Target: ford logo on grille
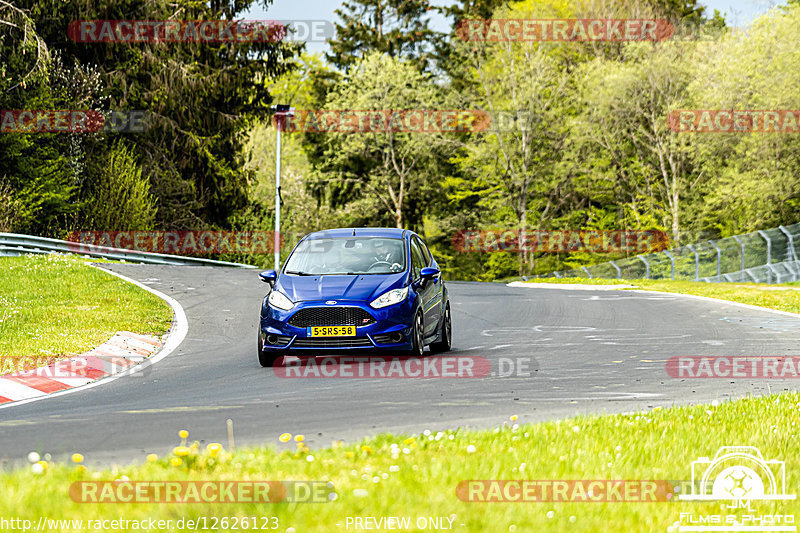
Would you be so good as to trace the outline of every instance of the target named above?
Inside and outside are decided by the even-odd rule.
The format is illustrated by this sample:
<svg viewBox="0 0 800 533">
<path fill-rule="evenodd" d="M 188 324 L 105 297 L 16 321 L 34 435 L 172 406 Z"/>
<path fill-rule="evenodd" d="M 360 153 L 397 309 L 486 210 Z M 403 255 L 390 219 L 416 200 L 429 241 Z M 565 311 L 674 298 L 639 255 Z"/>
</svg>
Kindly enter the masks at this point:
<svg viewBox="0 0 800 533">
<path fill-rule="evenodd" d="M 326 305 L 333 305 L 337 304 L 337 301 L 331 300 L 325 302 Z"/>
</svg>

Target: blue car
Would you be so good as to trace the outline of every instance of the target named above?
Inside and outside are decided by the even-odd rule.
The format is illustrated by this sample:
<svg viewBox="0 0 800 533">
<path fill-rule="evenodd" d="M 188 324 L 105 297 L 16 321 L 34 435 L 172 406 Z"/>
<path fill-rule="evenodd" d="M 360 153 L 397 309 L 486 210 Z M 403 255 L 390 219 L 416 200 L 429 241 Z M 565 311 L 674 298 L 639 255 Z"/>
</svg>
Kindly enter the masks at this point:
<svg viewBox="0 0 800 533">
<path fill-rule="evenodd" d="M 296 245 L 279 274 L 273 270 L 262 272 L 259 277 L 272 288 L 262 302 L 258 344 L 258 358 L 262 367 L 274 366 L 279 358 L 285 355 L 308 356 L 323 355 L 330 352 L 397 351 L 421 357 L 426 346 L 437 352 L 449 350 L 451 345 L 451 315 L 448 294 L 438 266 L 424 241 L 412 231 L 388 228 L 351 228 L 320 231 L 307 235 Z"/>
</svg>

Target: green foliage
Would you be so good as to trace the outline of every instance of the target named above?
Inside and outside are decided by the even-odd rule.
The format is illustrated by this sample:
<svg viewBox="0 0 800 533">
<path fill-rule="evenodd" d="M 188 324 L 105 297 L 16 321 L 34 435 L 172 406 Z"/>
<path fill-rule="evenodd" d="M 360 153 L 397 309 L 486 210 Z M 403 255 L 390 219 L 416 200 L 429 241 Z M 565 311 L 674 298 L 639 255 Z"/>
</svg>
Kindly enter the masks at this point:
<svg viewBox="0 0 800 533">
<path fill-rule="evenodd" d="M 330 50 L 328 60 L 338 67 L 346 70 L 372 52 L 384 53 L 394 58 L 409 60 L 421 70 L 425 70 L 433 56 L 433 50 L 440 39 L 440 35 L 429 28 L 428 12 L 432 10 L 431 0 L 344 0 L 342 7 L 334 12 L 341 18 L 341 23 L 336 23 L 336 38 L 329 40 Z"/>
<path fill-rule="evenodd" d="M 88 171 L 93 187 L 84 207 L 86 220 L 90 221 L 90 226 L 99 229 L 124 231 L 131 230 L 153 230 L 156 212 L 156 200 L 150 192 L 150 184 L 148 179 L 142 176 L 142 172 L 131 150 L 119 140 L 106 155 L 106 160 L 94 163 Z"/>
</svg>

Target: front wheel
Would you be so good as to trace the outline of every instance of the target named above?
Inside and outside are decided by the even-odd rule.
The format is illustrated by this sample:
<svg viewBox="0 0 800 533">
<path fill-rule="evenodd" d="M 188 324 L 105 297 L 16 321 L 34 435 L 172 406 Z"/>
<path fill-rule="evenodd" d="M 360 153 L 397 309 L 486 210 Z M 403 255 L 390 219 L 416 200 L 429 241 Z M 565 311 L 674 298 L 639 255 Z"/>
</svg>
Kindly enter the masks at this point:
<svg viewBox="0 0 800 533">
<path fill-rule="evenodd" d="M 451 317 L 449 301 L 446 305 L 444 314 L 442 318 L 442 326 L 441 326 L 439 339 L 430 345 L 433 352 L 448 352 L 451 348 L 451 340 L 452 336 Z"/>
<path fill-rule="evenodd" d="M 422 357 L 424 353 L 424 336 L 423 321 L 421 312 L 418 312 L 415 317 L 414 324 L 412 330 L 412 347 L 408 354 L 412 356 Z"/>
<path fill-rule="evenodd" d="M 262 349 L 261 339 L 259 334 L 258 345 L 258 358 L 259 362 L 262 367 L 273 367 L 277 365 L 277 362 L 281 355 L 275 355 L 269 352 Z"/>
</svg>

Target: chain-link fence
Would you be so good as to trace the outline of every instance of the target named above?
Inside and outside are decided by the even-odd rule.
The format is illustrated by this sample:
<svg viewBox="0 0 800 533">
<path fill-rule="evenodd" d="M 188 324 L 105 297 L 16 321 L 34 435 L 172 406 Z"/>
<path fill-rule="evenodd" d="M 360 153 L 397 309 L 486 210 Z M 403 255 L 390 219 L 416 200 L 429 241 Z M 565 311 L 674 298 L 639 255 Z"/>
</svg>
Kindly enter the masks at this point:
<svg viewBox="0 0 800 533">
<path fill-rule="evenodd" d="M 617 279 L 658 279 L 691 280 L 709 282 L 741 282 L 780 283 L 800 280 L 800 262 L 798 258 L 800 251 L 800 223 L 721 239 L 698 243 L 660 252 L 563 271 L 552 272 L 536 277 L 571 277 Z"/>
</svg>

